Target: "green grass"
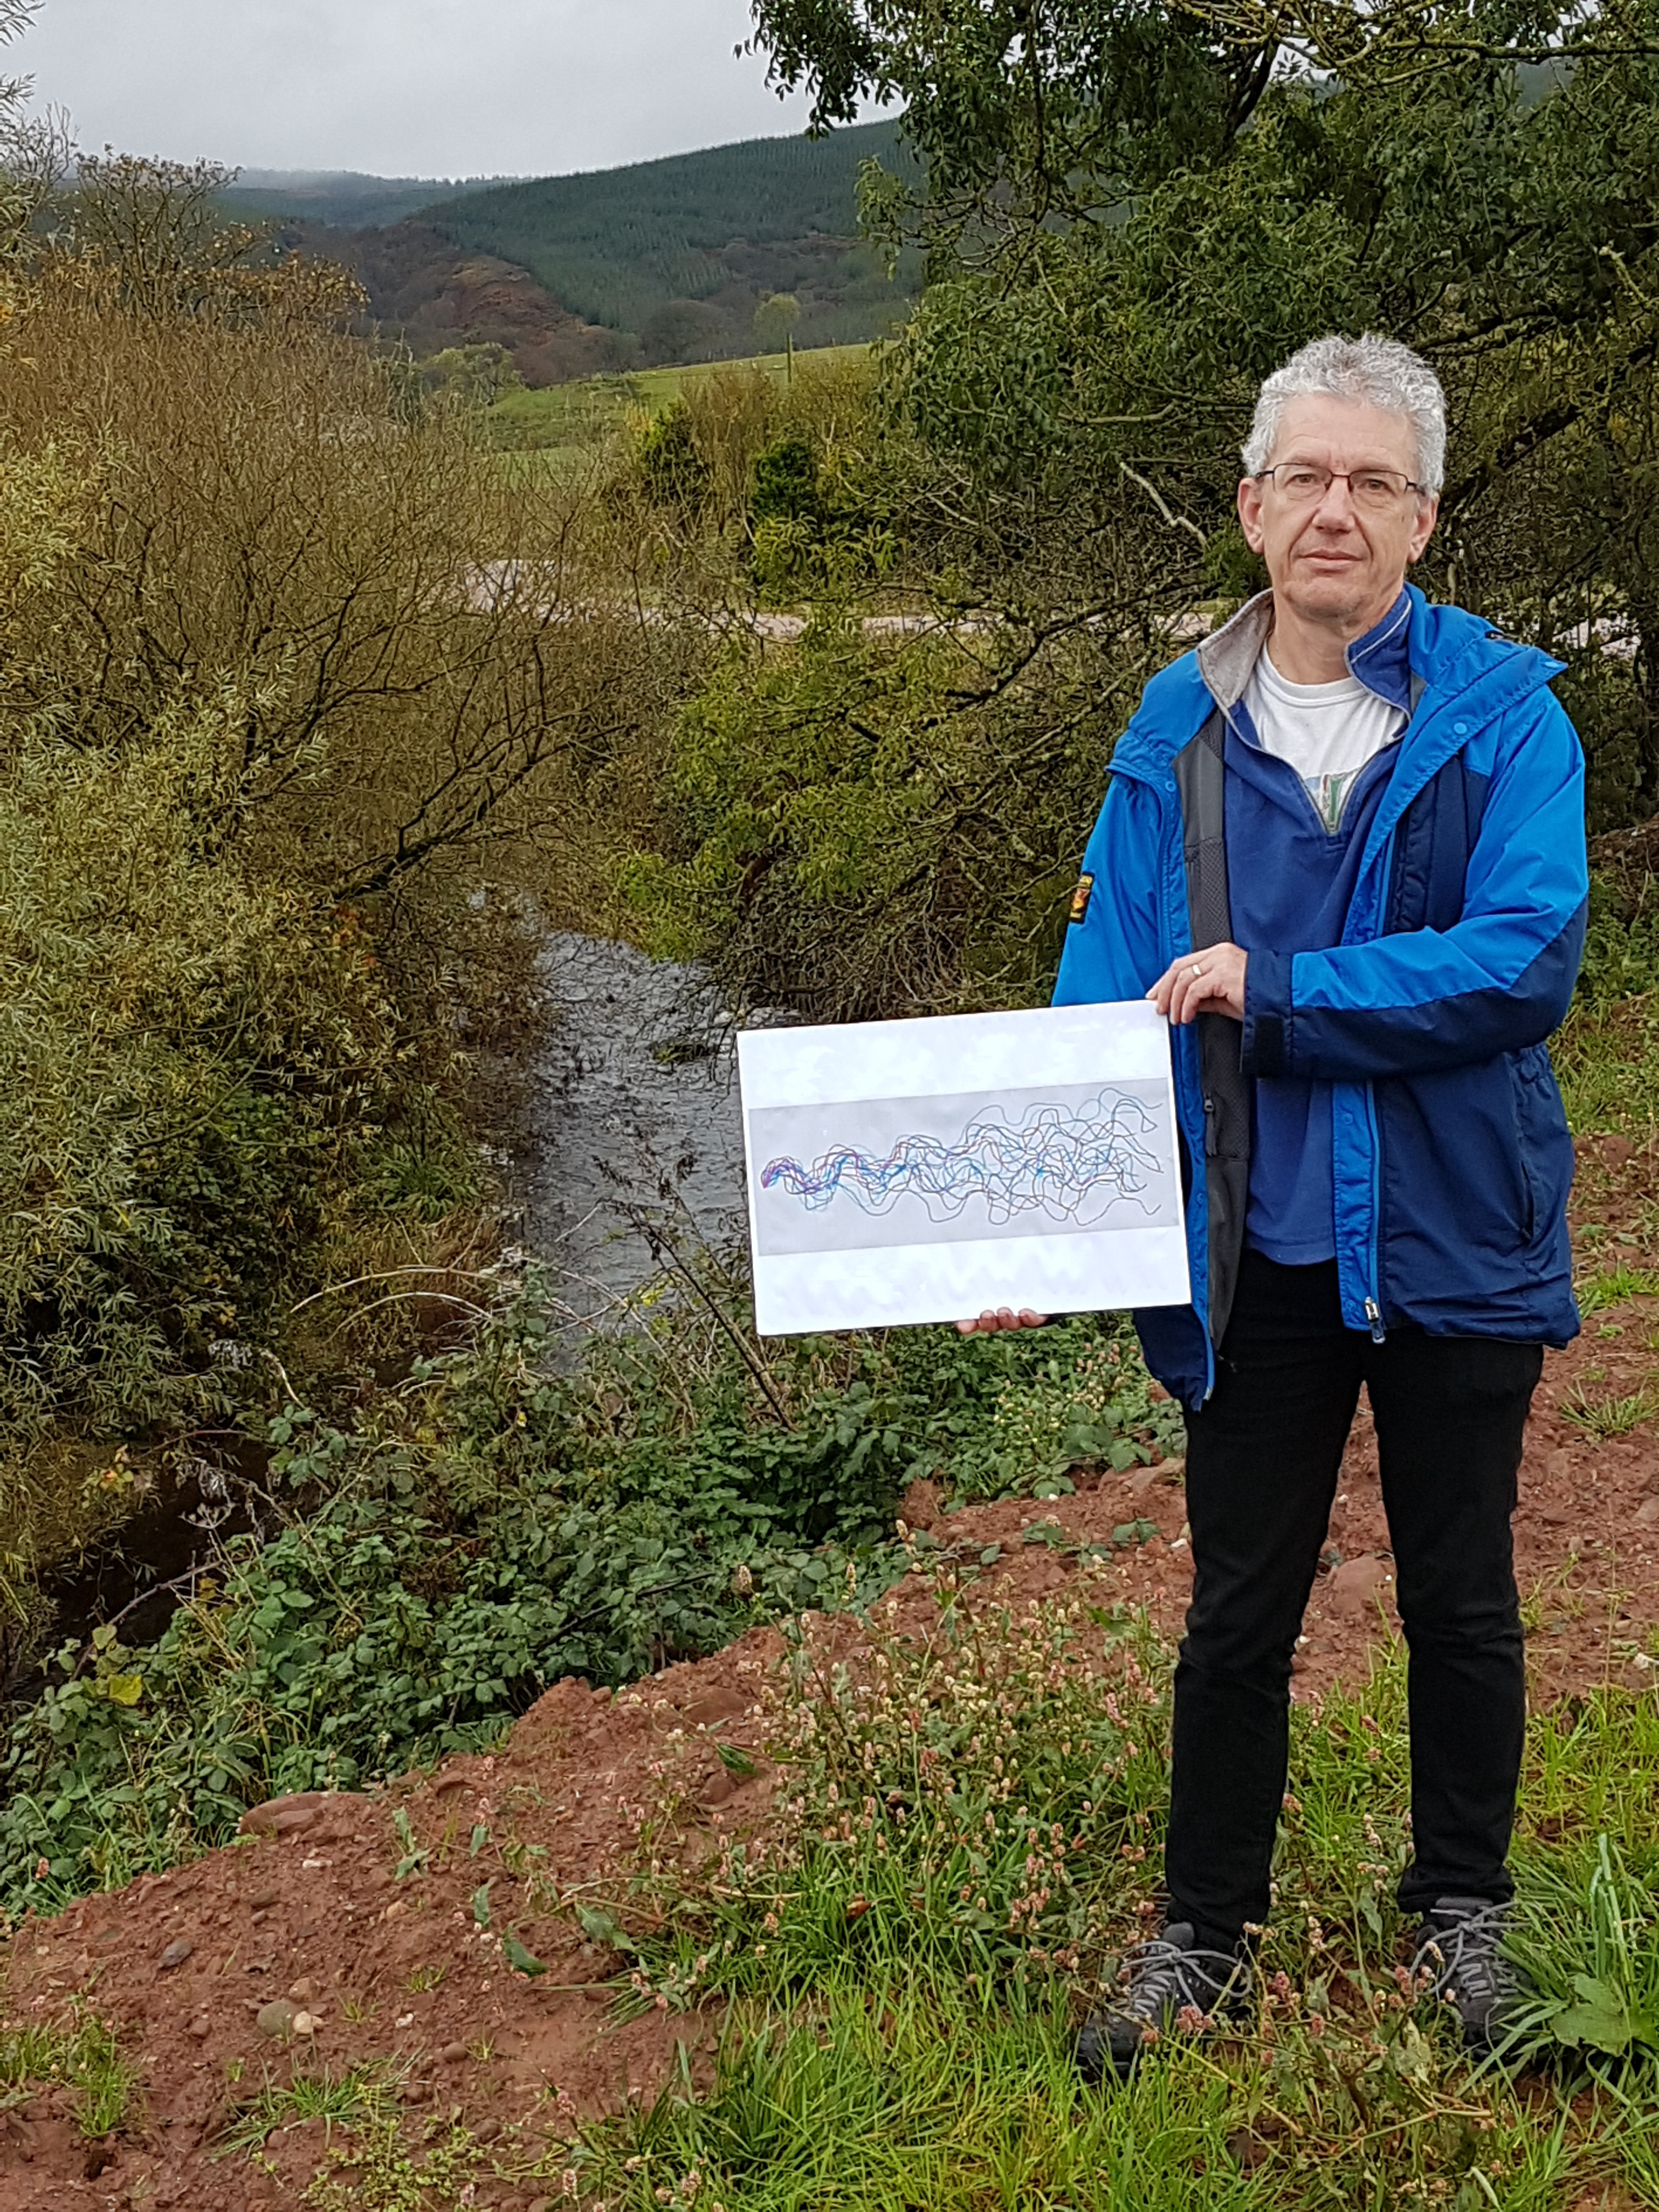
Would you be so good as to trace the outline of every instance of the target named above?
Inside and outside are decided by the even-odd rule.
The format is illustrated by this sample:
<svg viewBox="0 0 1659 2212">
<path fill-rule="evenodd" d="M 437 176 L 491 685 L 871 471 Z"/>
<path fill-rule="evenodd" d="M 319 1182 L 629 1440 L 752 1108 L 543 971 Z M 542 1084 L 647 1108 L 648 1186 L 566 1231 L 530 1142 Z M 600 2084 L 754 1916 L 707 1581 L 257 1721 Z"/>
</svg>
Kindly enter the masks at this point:
<svg viewBox="0 0 1659 2212">
<path fill-rule="evenodd" d="M 273 2132 L 320 2122 L 327 2143 L 337 2130 L 357 2136 L 368 2135 L 384 2124 L 397 2105 L 395 2071 L 384 2065 L 365 2065 L 341 2072 L 297 2073 L 284 2084 L 267 2076 L 254 2094 L 240 2104 L 221 2141 L 222 2152 L 257 2150 Z"/>
<path fill-rule="evenodd" d="M 1599 1130 L 1620 1131 L 1640 1140 L 1659 1121 L 1659 930 L 1650 917 L 1622 914 L 1606 881 L 1592 876 L 1590 918 L 1584 960 L 1572 1009 L 1550 1047 L 1574 1133 Z"/>
<path fill-rule="evenodd" d="M 82 2010 L 72 2026 L 50 2025 L 0 2028 L 0 2111 L 23 2101 L 32 2092 L 55 2087 L 67 2089 L 77 2127 L 87 2139 L 100 2140 L 124 2126 L 130 2116 L 137 2073 L 122 2055 L 117 2039 L 108 2024 L 93 2012 Z"/>
<path fill-rule="evenodd" d="M 788 356 L 780 353 L 734 360 L 645 370 L 625 376 L 596 378 L 543 389 L 518 388 L 505 394 L 488 410 L 485 419 L 489 434 L 509 453 L 520 470 L 568 469 L 635 409 L 656 416 L 684 394 L 715 376 L 757 371 L 781 386 L 792 372 Z M 830 367 L 865 358 L 871 349 L 864 343 L 797 350 L 793 361 L 799 370 Z"/>
<path fill-rule="evenodd" d="M 799 2026 L 746 2017 L 732 2022 L 706 2099 L 678 2092 L 589 2143 L 578 2170 L 581 2201 L 631 2212 L 693 2202 L 732 2212 L 1253 2212 L 1253 2208 L 1346 2207 L 1389 2212 L 1415 2203 L 1535 2212 L 1565 2203 L 1573 2182 L 1620 2156 L 1585 2153 L 1559 2112 L 1541 2115 L 1501 2085 L 1473 2094 L 1433 2040 L 1395 2038 L 1370 2081 L 1346 2071 L 1350 2054 L 1329 2033 L 1287 2037 L 1285 2067 L 1260 2069 L 1248 2045 L 1172 2051 L 1122 2089 L 1092 2090 L 1079 2083 L 1069 2064 L 1070 2021 L 1056 1995 L 980 2002 L 946 1984 L 898 1983 L 875 2005 L 856 1987 L 829 1990 Z"/>
<path fill-rule="evenodd" d="M 633 1959 L 623 2008 L 698 2009 L 721 2024 L 710 2081 L 682 2074 L 652 2102 L 578 2131 L 483 2145 L 463 2127 L 413 2119 L 373 2070 L 266 2085 L 244 2106 L 228 2141 L 253 2155 L 271 2130 L 319 2119 L 331 2130 L 331 2171 L 302 2200 L 311 2212 L 422 2212 L 529 2187 L 592 2212 L 1565 2212 L 1659 2206 L 1659 1701 L 1604 1686 L 1532 1717 L 1514 1859 L 1519 1893 L 1512 1944 L 1535 1985 L 1512 2071 L 1470 2065 L 1443 2009 L 1414 1999 L 1400 1963 L 1413 1944 L 1392 1899 L 1409 1846 L 1405 1662 L 1389 1649 L 1364 1690 L 1295 1711 L 1291 1778 L 1255 1996 L 1246 2015 L 1201 2045 L 1170 2038 L 1122 2088 L 1082 2085 L 1070 2063 L 1075 2027 L 1151 1915 L 1164 1812 L 1171 1656 L 1086 1559 L 1064 1596 L 1015 1613 L 980 1595 L 977 1553 L 945 1560 L 918 1547 L 915 1562 L 942 1607 L 938 1630 L 906 1637 L 880 1600 L 856 1664 L 801 1638 L 767 1695 L 775 1782 L 766 1843 L 734 1842 L 712 1857 L 678 1849 L 696 1816 L 672 1738 L 641 1832 L 638 1875 L 602 1903 L 584 1892 L 585 1924 Z"/>
<path fill-rule="evenodd" d="M 624 2212 L 695 2203 L 734 2212 L 984 2212 L 984 2208 L 1253 2208 L 1574 2212 L 1586 2191 L 1623 2189 L 1613 2203 L 1659 2207 L 1659 1705 L 1608 1687 L 1533 1718 L 1515 1860 L 1519 1891 L 1514 1942 L 1538 1990 L 1515 2055 L 1524 2075 L 1470 2066 L 1445 2015 L 1401 1990 L 1400 1961 L 1412 1945 L 1392 1899 L 1410 1847 L 1404 1662 L 1388 1652 L 1365 1691 L 1296 1711 L 1292 1767 L 1254 2012 L 1221 2037 L 1155 2051 L 1127 2088 L 1087 2089 L 1069 2063 L 1077 2020 L 1151 1911 L 1166 1782 L 1169 1660 L 1140 1622 L 1091 1589 L 1086 1565 L 1072 1597 L 1013 1615 L 977 1600 L 971 1560 L 930 1569 L 945 1610 L 937 1636 L 908 1642 L 878 1607 L 867 1661 L 836 1666 L 799 1644 L 770 1715 L 779 1771 L 769 1843 L 731 1845 L 693 1876 L 674 1872 L 688 1805 L 671 1759 L 641 1844 L 656 1871 L 611 1902 L 635 2006 L 723 2008 L 724 2035 L 707 2093 L 682 2079 L 647 2109 L 588 2130 L 569 2163 L 578 2201 Z"/>
<path fill-rule="evenodd" d="M 1623 1264 L 1598 1272 L 1576 1285 L 1576 1293 L 1582 1316 L 1587 1321 L 1596 1314 L 1632 1297 L 1659 1296 L 1659 1271 Z"/>
<path fill-rule="evenodd" d="M 1559 1402 L 1559 1413 L 1597 1442 L 1629 1433 L 1659 1415 L 1659 1390 L 1648 1384 L 1630 1394 L 1592 1393 L 1582 1382 L 1575 1383 Z"/>
<path fill-rule="evenodd" d="M 791 358 L 787 353 L 771 353 L 732 361 L 722 361 L 641 371 L 630 380 L 641 388 L 641 402 L 654 413 L 694 386 L 720 374 L 759 371 L 781 385 L 791 374 Z M 871 350 L 867 342 L 797 349 L 792 359 L 796 368 L 823 368 L 864 359 Z"/>
<path fill-rule="evenodd" d="M 1411 1946 L 1392 1899 L 1409 1846 L 1404 1662 L 1387 1653 L 1365 1692 L 1297 1711 L 1292 1768 L 1255 2012 L 1234 2033 L 1154 2053 L 1127 2089 L 1084 2089 L 1068 2063 L 1077 2014 L 1147 1918 L 1163 1814 L 1170 1668 L 1140 1624 L 1090 1597 L 1022 1616 L 1007 1616 L 945 1586 L 946 1627 L 931 1645 L 906 1645 L 877 1622 L 872 1661 L 855 1672 L 812 1667 L 802 1652 L 779 1708 L 781 1832 L 765 1854 L 733 1847 L 696 1879 L 649 1882 L 617 1912 L 638 1910 L 635 2002 L 730 2006 L 713 2090 L 697 2098 L 682 2082 L 647 2112 L 588 2135 L 578 2179 L 614 2212 L 695 2201 L 732 2212 L 985 2207 L 1401 2208 L 1568 2212 L 1586 2189 L 1617 2184 L 1638 2204 L 1659 2206 L 1659 1939 L 1658 1706 L 1608 1688 L 1534 1718 L 1515 1857 L 1520 1893 L 1514 1941 L 1539 1990 L 1517 2051 L 1536 2068 L 1522 2080 L 1470 2067 L 1446 2019 L 1401 1990 L 1399 1961 Z M 671 1768 L 647 1847 L 669 1865 L 678 1801 Z"/>
</svg>

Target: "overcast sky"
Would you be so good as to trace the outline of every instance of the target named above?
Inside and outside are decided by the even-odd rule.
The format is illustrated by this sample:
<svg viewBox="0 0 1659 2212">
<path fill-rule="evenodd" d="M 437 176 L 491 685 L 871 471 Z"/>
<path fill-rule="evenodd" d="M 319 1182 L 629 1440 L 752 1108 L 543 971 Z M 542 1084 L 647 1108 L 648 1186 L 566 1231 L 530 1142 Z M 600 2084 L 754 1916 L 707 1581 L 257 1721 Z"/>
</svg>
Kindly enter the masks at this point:
<svg viewBox="0 0 1659 2212">
<path fill-rule="evenodd" d="M 37 99 L 66 107 L 80 143 L 185 160 L 204 156 L 242 166 L 360 170 L 389 175 L 547 174 L 602 167 L 804 127 L 804 102 L 781 103 L 767 88 L 760 63 L 732 53 L 750 27 L 747 0 L 45 0 L 32 30 L 5 59 L 35 77 Z"/>
</svg>

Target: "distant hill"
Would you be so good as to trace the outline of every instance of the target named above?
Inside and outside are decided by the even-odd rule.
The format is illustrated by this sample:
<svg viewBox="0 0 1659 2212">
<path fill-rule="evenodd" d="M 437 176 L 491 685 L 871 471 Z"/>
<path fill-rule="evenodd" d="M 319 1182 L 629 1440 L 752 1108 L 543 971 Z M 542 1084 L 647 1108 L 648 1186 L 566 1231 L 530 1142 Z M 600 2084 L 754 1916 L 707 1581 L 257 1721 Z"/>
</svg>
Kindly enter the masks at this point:
<svg viewBox="0 0 1659 2212">
<path fill-rule="evenodd" d="M 401 339 L 421 361 L 457 347 L 497 345 L 507 349 L 522 381 L 538 389 L 630 367 L 635 352 L 614 331 L 589 325 L 556 301 L 528 270 L 497 257 L 468 251 L 426 222 L 411 219 L 385 228 L 349 231 L 305 222 L 284 222 L 278 232 L 286 244 L 308 256 L 340 262 L 356 276 L 368 298 L 371 330 Z"/>
<path fill-rule="evenodd" d="M 440 179 L 392 179 L 357 173 L 246 169 L 223 197 L 226 205 L 244 221 L 290 218 L 348 229 L 392 225 L 441 198 L 450 202 L 459 197 L 518 181 L 501 177 L 463 180 Z"/>
<path fill-rule="evenodd" d="M 907 254 L 890 281 L 878 253 L 858 238 L 857 179 L 866 159 L 909 176 L 915 167 L 892 122 L 839 131 L 822 139 L 765 138 L 620 168 L 534 181 L 472 180 L 464 185 L 347 173 L 249 171 L 223 196 L 227 210 L 247 220 L 271 220 L 289 246 L 350 266 L 366 289 L 374 320 L 424 356 L 462 344 L 503 344 L 526 382 L 540 387 L 598 373 L 751 356 L 757 349 L 755 310 L 771 294 L 793 294 L 800 308 L 792 335 L 800 349 L 865 343 L 902 320 L 921 289 L 920 257 Z"/>
<path fill-rule="evenodd" d="M 471 191 L 426 207 L 422 219 L 462 246 L 527 269 L 555 299 L 580 318 L 635 339 L 647 362 L 720 358 L 754 351 L 754 308 L 768 294 L 793 293 L 801 303 L 795 342 L 804 347 L 859 342 L 880 334 L 904 315 L 921 287 L 920 261 L 909 256 L 890 283 L 878 255 L 857 238 L 856 179 L 866 158 L 908 174 L 915 168 L 894 123 L 882 122 L 834 132 L 818 140 L 794 137 L 757 140 L 612 170 Z"/>
</svg>

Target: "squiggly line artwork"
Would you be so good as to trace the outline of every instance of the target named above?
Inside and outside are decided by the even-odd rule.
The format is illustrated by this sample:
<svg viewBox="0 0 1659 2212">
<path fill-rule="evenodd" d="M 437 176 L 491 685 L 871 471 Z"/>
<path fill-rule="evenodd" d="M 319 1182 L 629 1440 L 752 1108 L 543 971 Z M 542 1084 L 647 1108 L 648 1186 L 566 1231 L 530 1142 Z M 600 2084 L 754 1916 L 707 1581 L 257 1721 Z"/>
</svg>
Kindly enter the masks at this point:
<svg viewBox="0 0 1659 2212">
<path fill-rule="evenodd" d="M 1016 1124 L 1000 1107 L 989 1107 L 973 1116 L 953 1143 L 925 1133 L 902 1136 L 884 1158 L 876 1158 L 850 1145 L 836 1145 L 808 1166 L 787 1155 L 772 1160 L 761 1172 L 763 1189 L 780 1186 L 810 1211 L 823 1210 L 843 1194 L 869 1214 L 884 1215 L 905 1196 L 918 1197 L 934 1222 L 954 1220 L 973 1200 L 983 1200 L 993 1224 L 1037 1212 L 1052 1220 L 1087 1226 L 1102 1220 L 1113 1206 L 1132 1200 L 1150 1214 L 1158 1206 L 1142 1195 L 1162 1172 L 1157 1155 L 1140 1140 L 1157 1124 L 1139 1100 L 1105 1090 L 1076 1108 L 1046 1103 L 1032 1103 Z"/>
</svg>

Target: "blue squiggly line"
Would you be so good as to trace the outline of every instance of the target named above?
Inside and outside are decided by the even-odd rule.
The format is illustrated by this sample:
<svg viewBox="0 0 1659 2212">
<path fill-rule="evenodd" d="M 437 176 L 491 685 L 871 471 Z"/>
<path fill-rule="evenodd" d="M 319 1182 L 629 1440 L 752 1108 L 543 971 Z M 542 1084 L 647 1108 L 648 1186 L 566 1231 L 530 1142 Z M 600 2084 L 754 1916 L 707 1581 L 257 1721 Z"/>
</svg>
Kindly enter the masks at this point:
<svg viewBox="0 0 1659 2212">
<path fill-rule="evenodd" d="M 781 1188 L 810 1211 L 823 1210 L 843 1194 L 868 1214 L 884 1215 L 904 1196 L 918 1197 L 936 1223 L 957 1218 L 973 1200 L 982 1200 L 993 1224 L 1038 1211 L 1049 1219 L 1091 1226 L 1120 1202 L 1133 1201 L 1151 1214 L 1158 1204 L 1144 1197 L 1152 1178 L 1163 1173 L 1157 1155 L 1140 1140 L 1157 1123 L 1140 1100 L 1104 1089 L 1075 1109 L 1048 1103 L 1034 1103 L 1015 1124 L 1000 1107 L 988 1107 L 969 1121 L 953 1143 L 925 1134 L 902 1135 L 883 1159 L 850 1145 L 836 1145 L 808 1166 L 787 1155 L 773 1159 L 761 1172 L 762 1188 Z"/>
</svg>

